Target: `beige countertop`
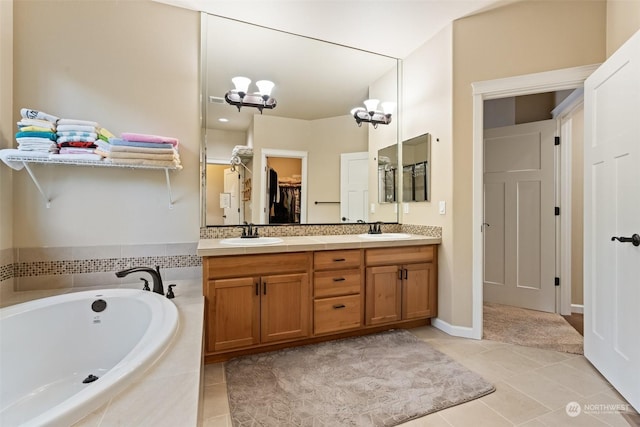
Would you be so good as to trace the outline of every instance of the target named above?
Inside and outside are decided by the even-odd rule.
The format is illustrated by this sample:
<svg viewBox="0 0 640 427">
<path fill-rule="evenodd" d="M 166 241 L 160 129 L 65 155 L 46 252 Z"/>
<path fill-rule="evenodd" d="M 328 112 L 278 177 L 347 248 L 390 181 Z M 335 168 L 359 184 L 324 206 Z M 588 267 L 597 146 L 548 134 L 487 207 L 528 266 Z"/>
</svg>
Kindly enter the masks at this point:
<svg viewBox="0 0 640 427">
<path fill-rule="evenodd" d="M 388 239 L 384 238 L 367 238 L 355 234 L 351 235 L 329 235 L 307 236 L 280 236 L 281 243 L 253 246 L 246 246 L 230 245 L 222 243 L 223 239 L 200 239 L 196 250 L 199 256 L 217 256 L 251 254 L 273 253 L 307 251 L 350 249 L 407 246 L 441 244 L 440 238 L 412 234 L 407 238 Z"/>
</svg>

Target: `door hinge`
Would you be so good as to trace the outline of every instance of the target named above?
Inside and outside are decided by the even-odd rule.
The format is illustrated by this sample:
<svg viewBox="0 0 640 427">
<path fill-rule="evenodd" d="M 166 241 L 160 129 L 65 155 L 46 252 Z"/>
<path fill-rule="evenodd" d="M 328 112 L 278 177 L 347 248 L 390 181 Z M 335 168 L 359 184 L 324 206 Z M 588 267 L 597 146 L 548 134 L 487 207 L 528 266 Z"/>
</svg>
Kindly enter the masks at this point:
<svg viewBox="0 0 640 427">
<path fill-rule="evenodd" d="M 558 136 L 556 136 L 554 140 L 554 145 L 558 146 L 559 144 L 560 146 L 560 137 Z"/>
<path fill-rule="evenodd" d="M 560 286 L 560 279 L 559 277 L 555 277 L 555 286 Z"/>
<path fill-rule="evenodd" d="M 554 211 L 555 216 L 559 216 L 560 214 L 560 207 L 556 207 L 555 206 Z"/>
</svg>

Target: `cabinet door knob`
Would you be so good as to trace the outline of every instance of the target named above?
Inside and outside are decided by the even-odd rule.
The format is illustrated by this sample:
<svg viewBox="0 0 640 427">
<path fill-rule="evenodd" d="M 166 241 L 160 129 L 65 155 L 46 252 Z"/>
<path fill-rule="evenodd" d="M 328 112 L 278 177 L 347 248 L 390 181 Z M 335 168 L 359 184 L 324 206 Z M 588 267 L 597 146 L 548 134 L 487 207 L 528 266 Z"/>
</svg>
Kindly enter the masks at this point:
<svg viewBox="0 0 640 427">
<path fill-rule="evenodd" d="M 341 309 L 347 307 L 343 304 L 336 304 L 332 306 L 334 307 L 332 308 L 337 309 Z"/>
<path fill-rule="evenodd" d="M 257 281 L 255 284 L 255 295 L 258 296 L 259 294 L 259 284 Z"/>
</svg>

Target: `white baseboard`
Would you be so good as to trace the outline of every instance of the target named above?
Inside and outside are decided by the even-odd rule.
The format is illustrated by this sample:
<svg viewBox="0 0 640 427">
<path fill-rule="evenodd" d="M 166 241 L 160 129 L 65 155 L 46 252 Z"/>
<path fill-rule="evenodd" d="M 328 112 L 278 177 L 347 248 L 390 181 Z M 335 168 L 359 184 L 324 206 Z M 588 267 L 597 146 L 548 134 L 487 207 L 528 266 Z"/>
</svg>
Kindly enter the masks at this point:
<svg viewBox="0 0 640 427">
<path fill-rule="evenodd" d="M 475 338 L 473 328 L 469 327 L 465 327 L 452 325 L 445 321 L 438 318 L 434 318 L 436 319 L 431 319 L 431 324 L 436 328 L 450 335 L 459 337 L 468 338 Z"/>
<path fill-rule="evenodd" d="M 584 313 L 584 305 L 576 304 L 571 304 L 571 312 L 574 313 Z"/>
</svg>

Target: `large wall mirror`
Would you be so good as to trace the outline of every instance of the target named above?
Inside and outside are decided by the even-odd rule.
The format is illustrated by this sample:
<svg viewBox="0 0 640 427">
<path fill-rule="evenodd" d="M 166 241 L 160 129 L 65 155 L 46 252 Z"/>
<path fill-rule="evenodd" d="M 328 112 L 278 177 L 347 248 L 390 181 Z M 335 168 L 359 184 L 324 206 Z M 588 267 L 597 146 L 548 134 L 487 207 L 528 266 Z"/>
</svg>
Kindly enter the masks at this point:
<svg viewBox="0 0 640 427">
<path fill-rule="evenodd" d="M 398 103 L 399 73 L 398 59 L 279 31 L 213 15 L 202 14 L 202 97 L 203 103 L 202 194 L 201 225 L 206 226 L 237 225 L 245 221 L 257 224 L 329 224 L 371 221 L 398 222 L 396 210 L 379 205 L 377 182 L 377 155 L 379 147 L 398 146 L 397 107 L 390 124 L 374 126 L 365 122 L 359 127 L 350 111 L 370 98 Z M 239 109 L 225 102 L 225 93 L 234 88 L 232 77 L 245 76 L 252 80 L 249 92 L 256 91 L 255 82 L 264 79 L 276 83 L 271 94 L 277 103 L 275 108 L 262 110 L 246 106 Z"/>
</svg>

